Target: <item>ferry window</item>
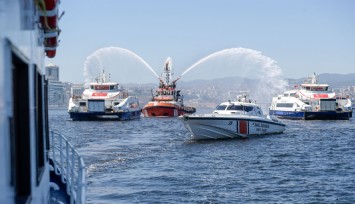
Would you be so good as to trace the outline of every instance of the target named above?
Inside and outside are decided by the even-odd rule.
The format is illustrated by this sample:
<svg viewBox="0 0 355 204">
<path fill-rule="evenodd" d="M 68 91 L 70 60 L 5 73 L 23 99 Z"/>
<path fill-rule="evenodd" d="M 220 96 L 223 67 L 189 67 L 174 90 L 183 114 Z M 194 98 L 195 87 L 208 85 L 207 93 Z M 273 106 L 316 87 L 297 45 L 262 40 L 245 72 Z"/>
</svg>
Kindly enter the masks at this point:
<svg viewBox="0 0 355 204">
<path fill-rule="evenodd" d="M 37 186 L 40 183 L 44 169 L 44 160 L 45 162 L 44 156 L 45 158 L 44 151 L 45 151 L 44 144 L 44 131 L 43 127 L 44 123 L 43 122 L 44 117 L 43 110 L 44 112 L 43 105 L 43 91 L 42 87 L 43 83 L 42 75 L 37 71 L 37 66 L 33 66 L 35 67 L 32 67 L 34 75 L 34 78 L 33 83 L 35 98 L 34 96 L 35 120 L 35 139 L 37 147 L 36 150 L 36 166 L 37 182 Z"/>
<path fill-rule="evenodd" d="M 11 144 L 11 166 L 14 168 L 11 168 L 11 181 L 15 188 L 16 195 L 16 199 L 15 203 L 26 203 L 26 202 L 31 194 L 31 156 L 30 135 L 31 131 L 30 124 L 30 89 L 29 91 L 30 84 L 29 80 L 30 76 L 28 65 L 18 54 L 13 51 L 11 56 L 12 68 L 12 80 L 13 114 L 12 123 L 10 129 L 11 136 L 10 140 Z"/>
<path fill-rule="evenodd" d="M 328 91 L 328 87 L 325 87 L 325 91 Z"/>
<path fill-rule="evenodd" d="M 216 110 L 225 110 L 227 106 L 225 105 L 218 105 L 216 108 Z"/>
<path fill-rule="evenodd" d="M 49 152 L 50 146 L 49 131 L 48 114 L 48 84 L 48 80 L 44 78 L 44 104 L 45 116 L 44 114 L 45 120 L 45 132 L 46 144 L 46 148 L 47 152 Z M 48 156 L 46 159 L 48 160 Z"/>
<path fill-rule="evenodd" d="M 79 102 L 79 106 L 86 106 L 86 102 Z"/>
<path fill-rule="evenodd" d="M 113 86 L 112 84 L 110 87 L 110 90 L 114 90 L 115 88 L 114 84 Z"/>
<path fill-rule="evenodd" d="M 287 107 L 288 108 L 293 107 L 293 103 L 277 103 L 276 107 Z"/>
<path fill-rule="evenodd" d="M 92 85 L 91 84 L 90 89 L 94 90 L 94 86 Z"/>
<path fill-rule="evenodd" d="M 95 88 L 95 90 L 108 90 L 111 88 L 109 86 L 103 85 L 96 85 Z"/>
<path fill-rule="evenodd" d="M 287 97 L 289 95 L 286 93 L 284 93 L 284 96 Z"/>
<path fill-rule="evenodd" d="M 290 97 L 295 97 L 296 93 L 290 93 Z"/>
</svg>

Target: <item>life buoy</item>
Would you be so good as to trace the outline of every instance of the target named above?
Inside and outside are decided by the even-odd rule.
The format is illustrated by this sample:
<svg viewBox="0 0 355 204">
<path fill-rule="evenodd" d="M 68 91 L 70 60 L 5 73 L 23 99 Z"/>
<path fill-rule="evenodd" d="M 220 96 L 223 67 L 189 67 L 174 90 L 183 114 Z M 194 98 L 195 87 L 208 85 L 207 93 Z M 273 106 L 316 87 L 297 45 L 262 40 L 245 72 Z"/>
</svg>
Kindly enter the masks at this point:
<svg viewBox="0 0 355 204">
<path fill-rule="evenodd" d="M 46 56 L 50 58 L 51 58 L 55 57 L 56 53 L 57 43 L 57 37 L 52 37 L 48 38 L 45 38 L 45 48 Z"/>
<path fill-rule="evenodd" d="M 58 41 L 57 39 L 60 31 L 57 24 L 58 20 L 58 3 L 60 3 L 56 0 L 43 0 L 38 2 L 41 9 L 40 16 L 40 21 L 42 25 L 42 27 L 44 31 L 44 43 L 46 55 L 47 57 L 51 58 L 55 57 L 56 53 L 56 49 L 58 45 Z"/>
</svg>

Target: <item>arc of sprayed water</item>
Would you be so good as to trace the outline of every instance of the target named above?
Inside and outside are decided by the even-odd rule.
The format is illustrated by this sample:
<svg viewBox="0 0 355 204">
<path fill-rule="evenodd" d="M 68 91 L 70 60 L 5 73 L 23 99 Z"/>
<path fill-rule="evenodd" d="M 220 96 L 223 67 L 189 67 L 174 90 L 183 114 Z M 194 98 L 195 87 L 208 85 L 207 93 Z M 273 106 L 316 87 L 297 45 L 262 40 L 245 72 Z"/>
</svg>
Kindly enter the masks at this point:
<svg viewBox="0 0 355 204">
<path fill-rule="evenodd" d="M 85 86 L 88 86 L 91 81 L 93 80 L 93 76 L 91 75 L 89 70 L 88 69 L 88 62 L 93 59 L 95 59 L 97 61 L 99 70 L 99 73 L 96 74 L 100 74 L 103 68 L 103 65 L 100 59 L 97 55 L 93 55 L 93 54 L 89 56 L 88 56 L 85 62 L 84 63 L 84 74 L 85 82 Z"/>
<path fill-rule="evenodd" d="M 87 57 L 86 61 L 84 63 L 84 77 L 89 75 L 88 70 L 88 64 L 91 59 L 95 58 L 98 60 L 100 67 L 99 66 L 100 70 L 102 67 L 102 63 L 98 56 L 96 55 L 99 53 L 104 52 L 104 51 L 113 49 L 114 50 L 123 51 L 133 56 L 145 65 L 158 79 L 160 79 L 158 75 L 150 65 L 139 56 L 133 52 L 127 49 L 116 47 L 110 46 L 112 47 L 107 47 L 97 50 Z"/>
<path fill-rule="evenodd" d="M 198 61 L 184 71 L 180 76 L 181 77 L 199 65 L 212 58 L 220 56 L 227 54 L 233 54 L 237 53 L 240 54 L 251 55 L 258 59 L 262 61 L 264 61 L 268 64 L 267 67 L 272 67 L 276 62 L 270 58 L 264 56 L 258 51 L 246 48 L 238 47 L 240 48 L 231 48 L 218 51 L 207 56 Z"/>
<path fill-rule="evenodd" d="M 152 73 L 159 79 L 159 76 L 158 75 L 150 65 L 144 60 L 139 56 L 133 52 L 129 50 L 122 48 L 118 48 L 125 51 L 131 54 L 141 61 L 145 66 L 149 68 Z M 118 47 L 114 47 L 112 48 L 116 48 Z"/>
<path fill-rule="evenodd" d="M 249 61 L 253 63 L 261 64 L 260 66 L 262 73 L 259 77 L 261 81 L 258 88 L 259 90 L 259 94 L 265 97 L 259 97 L 264 99 L 277 93 L 284 89 L 288 83 L 282 79 L 282 69 L 278 66 L 276 61 L 266 56 L 262 55 L 260 51 L 244 48 L 238 47 L 240 48 L 235 48 L 225 49 L 211 54 L 205 57 L 198 61 L 188 68 L 182 73 L 178 79 L 185 75 L 187 73 L 201 64 L 212 58 L 222 56 L 228 55 L 234 57 L 231 59 L 238 59 L 238 57 L 243 57 Z"/>
<path fill-rule="evenodd" d="M 221 55 L 226 52 L 232 49 L 234 48 L 232 48 L 230 49 L 226 49 L 216 52 L 205 57 L 198 61 L 188 68 L 182 73 L 180 77 L 184 76 L 187 73 L 198 65 L 201 64 L 206 61 L 210 59 L 211 58 L 215 57 L 219 55 Z"/>
</svg>

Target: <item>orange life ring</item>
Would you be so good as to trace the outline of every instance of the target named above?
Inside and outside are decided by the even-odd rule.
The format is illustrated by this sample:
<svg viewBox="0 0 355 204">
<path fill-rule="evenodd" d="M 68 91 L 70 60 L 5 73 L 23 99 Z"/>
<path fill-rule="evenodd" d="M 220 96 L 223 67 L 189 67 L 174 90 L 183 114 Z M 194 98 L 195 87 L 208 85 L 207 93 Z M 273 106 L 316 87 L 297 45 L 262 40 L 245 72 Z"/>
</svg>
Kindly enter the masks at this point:
<svg viewBox="0 0 355 204">
<path fill-rule="evenodd" d="M 44 32 L 44 43 L 46 55 L 47 57 L 51 58 L 55 57 L 56 53 L 56 49 L 58 45 L 58 40 L 57 40 L 59 33 L 58 24 L 57 26 L 58 16 L 58 1 L 56 0 L 44 0 L 44 5 L 40 5 L 42 6 L 40 16 L 40 21 L 42 25 Z"/>
</svg>

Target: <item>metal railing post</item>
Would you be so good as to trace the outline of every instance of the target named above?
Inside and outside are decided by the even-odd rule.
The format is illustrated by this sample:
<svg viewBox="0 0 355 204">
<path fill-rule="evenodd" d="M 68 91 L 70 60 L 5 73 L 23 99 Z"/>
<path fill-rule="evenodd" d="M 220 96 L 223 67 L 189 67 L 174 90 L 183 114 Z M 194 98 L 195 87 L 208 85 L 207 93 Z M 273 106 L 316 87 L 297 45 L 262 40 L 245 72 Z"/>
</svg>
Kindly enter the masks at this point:
<svg viewBox="0 0 355 204">
<path fill-rule="evenodd" d="M 51 143 L 51 151 L 52 155 L 51 155 L 54 165 L 56 175 L 60 175 L 62 183 L 66 184 L 66 192 L 70 197 L 70 203 L 85 203 L 85 191 L 86 185 L 85 181 L 86 175 L 86 169 L 85 164 L 82 158 L 74 148 L 64 136 L 51 130 L 50 134 L 52 142 Z M 56 143 L 55 141 L 56 137 L 59 137 Z M 60 161 L 56 161 L 58 156 Z M 63 147 L 64 143 L 65 141 L 65 147 Z"/>
</svg>

